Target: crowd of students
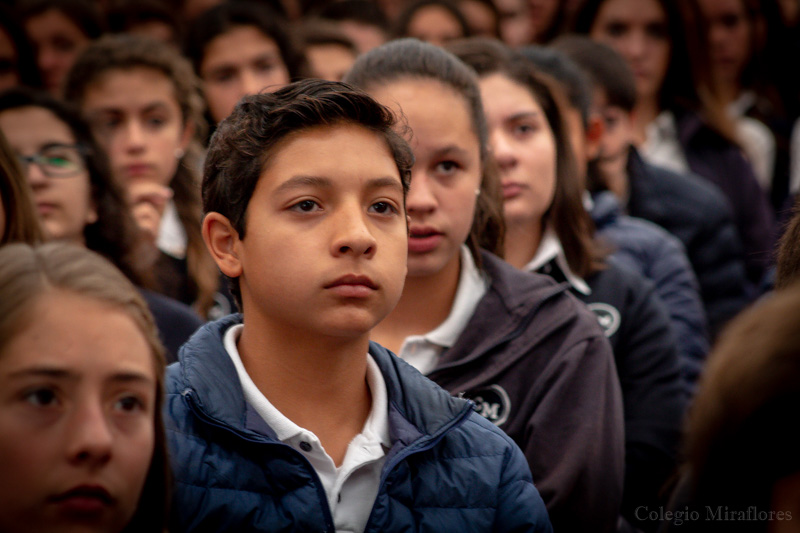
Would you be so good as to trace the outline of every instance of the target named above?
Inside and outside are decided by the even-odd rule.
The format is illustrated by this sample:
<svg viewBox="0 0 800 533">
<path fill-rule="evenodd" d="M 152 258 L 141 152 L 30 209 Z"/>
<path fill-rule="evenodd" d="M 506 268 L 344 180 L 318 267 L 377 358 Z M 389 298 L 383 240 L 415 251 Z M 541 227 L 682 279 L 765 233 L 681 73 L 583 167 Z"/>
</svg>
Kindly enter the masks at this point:
<svg viewBox="0 0 800 533">
<path fill-rule="evenodd" d="M 798 2 L 765 0 L 269 0 L 16 0 L 0 7 L 0 531 L 620 531 L 800 531 L 800 467 L 792 417 L 800 403 L 800 201 L 800 79 L 785 59 L 800 48 Z"/>
</svg>

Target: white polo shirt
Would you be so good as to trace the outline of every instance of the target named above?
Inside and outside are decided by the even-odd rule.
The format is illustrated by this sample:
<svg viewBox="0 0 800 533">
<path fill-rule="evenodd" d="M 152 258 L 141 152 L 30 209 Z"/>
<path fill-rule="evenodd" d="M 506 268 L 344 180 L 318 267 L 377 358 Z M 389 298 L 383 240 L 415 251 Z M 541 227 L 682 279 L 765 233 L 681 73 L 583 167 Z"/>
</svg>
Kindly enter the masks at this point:
<svg viewBox="0 0 800 533">
<path fill-rule="evenodd" d="M 367 354 L 367 382 L 372 398 L 371 410 L 361 432 L 349 444 L 342 464 L 338 469 L 330 456 L 326 453 L 319 440 L 312 432 L 298 426 L 275 408 L 256 386 L 248 374 L 241 360 L 236 343 L 244 326 L 240 323 L 228 329 L 224 336 L 224 346 L 236 368 L 245 399 L 275 432 L 280 441 L 296 449 L 306 457 L 316 472 L 324 488 L 337 532 L 363 532 L 378 492 L 381 471 L 385 460 L 385 454 L 391 446 L 388 421 L 388 402 L 385 382 L 380 370 L 371 355 Z"/>
<path fill-rule="evenodd" d="M 478 304 L 485 294 L 490 284 L 489 279 L 478 270 L 468 248 L 462 244 L 461 253 L 460 275 L 456 293 L 450 314 L 440 325 L 433 330 L 423 335 L 412 335 L 405 339 L 398 355 L 422 373 L 427 375 L 434 369 L 442 352 L 453 345 L 466 327 Z"/>
</svg>

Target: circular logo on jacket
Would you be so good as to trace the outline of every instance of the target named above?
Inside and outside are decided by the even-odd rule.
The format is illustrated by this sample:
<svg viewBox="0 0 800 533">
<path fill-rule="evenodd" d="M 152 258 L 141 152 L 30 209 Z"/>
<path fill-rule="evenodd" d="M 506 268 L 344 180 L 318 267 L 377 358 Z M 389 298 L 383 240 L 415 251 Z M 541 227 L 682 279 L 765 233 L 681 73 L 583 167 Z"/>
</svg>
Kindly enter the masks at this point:
<svg viewBox="0 0 800 533">
<path fill-rule="evenodd" d="M 595 315 L 606 337 L 610 337 L 615 333 L 616 333 L 621 323 L 621 316 L 618 310 L 613 306 L 603 303 L 591 303 L 586 305 Z"/>
<path fill-rule="evenodd" d="M 498 426 L 502 425 L 508 418 L 511 406 L 509 396 L 503 388 L 495 384 L 483 389 L 479 389 L 465 392 L 462 396 L 471 400 L 475 403 L 475 411 Z"/>
</svg>

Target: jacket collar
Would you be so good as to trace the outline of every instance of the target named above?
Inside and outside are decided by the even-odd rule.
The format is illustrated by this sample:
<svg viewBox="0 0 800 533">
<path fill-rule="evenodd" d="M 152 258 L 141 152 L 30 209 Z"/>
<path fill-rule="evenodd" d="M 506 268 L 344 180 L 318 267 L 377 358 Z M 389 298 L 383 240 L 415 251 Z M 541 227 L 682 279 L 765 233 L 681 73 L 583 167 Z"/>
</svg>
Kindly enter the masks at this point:
<svg viewBox="0 0 800 533">
<path fill-rule="evenodd" d="M 525 334 L 529 337 L 524 344 L 527 350 L 564 322 L 565 316 L 559 313 L 537 315 L 536 311 L 543 302 L 566 291 L 568 286 L 564 284 L 557 284 L 547 276 L 521 271 L 488 252 L 482 250 L 482 269 L 492 282 L 489 289 L 478 305 L 475 312 L 455 345 L 443 353 L 439 365 L 430 375 L 431 376 L 441 370 L 476 360 L 496 346 Z M 528 328 L 535 315 L 538 328 Z M 508 353 L 508 357 L 513 358 L 516 354 Z"/>
<path fill-rule="evenodd" d="M 191 393 L 194 404 L 206 417 L 237 432 L 255 433 L 275 441 L 276 435 L 245 400 L 235 367 L 225 351 L 222 340 L 225 332 L 231 326 L 242 322 L 242 314 L 235 314 L 207 324 L 195 333 L 180 350 L 180 377 L 182 394 Z M 470 402 L 450 396 L 446 391 L 435 386 L 409 365 L 379 345 L 371 342 L 369 350 L 382 373 L 386 384 L 389 407 L 389 422 L 392 441 L 407 445 L 423 437 L 439 435 L 464 418 L 471 409 Z"/>
</svg>

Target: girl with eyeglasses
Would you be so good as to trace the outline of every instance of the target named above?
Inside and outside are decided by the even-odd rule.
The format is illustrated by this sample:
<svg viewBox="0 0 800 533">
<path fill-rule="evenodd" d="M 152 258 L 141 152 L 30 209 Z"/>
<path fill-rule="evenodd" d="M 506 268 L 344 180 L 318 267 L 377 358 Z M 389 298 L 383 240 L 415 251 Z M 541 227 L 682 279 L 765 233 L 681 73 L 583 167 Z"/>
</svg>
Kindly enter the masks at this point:
<svg viewBox="0 0 800 533">
<path fill-rule="evenodd" d="M 104 154 L 96 147 L 87 126 L 71 108 L 46 94 L 24 89 L 14 89 L 0 94 L 0 130 L 5 134 L 31 187 L 36 212 L 44 230 L 46 240 L 68 242 L 96 251 L 112 261 L 130 279 L 139 286 L 154 315 L 170 358 L 175 359 L 178 347 L 203 323 L 189 307 L 144 288 L 153 288 L 155 284 L 150 271 L 152 256 L 132 215 L 125 192 L 111 176 Z"/>
</svg>

